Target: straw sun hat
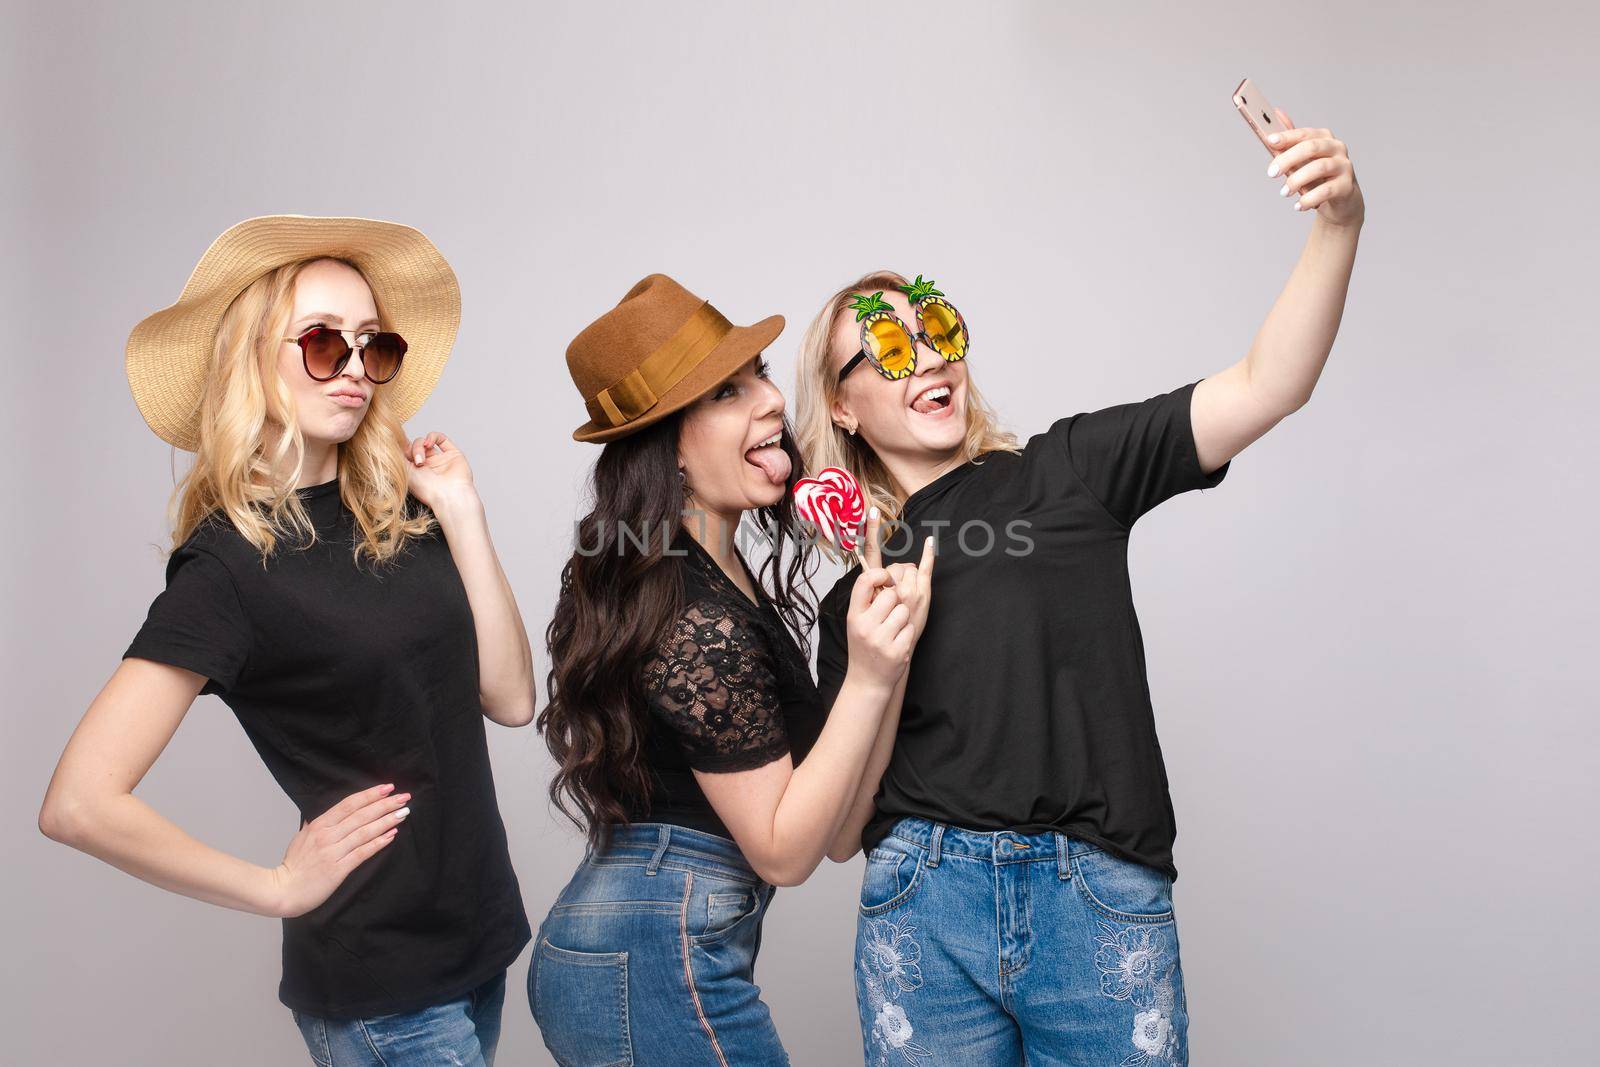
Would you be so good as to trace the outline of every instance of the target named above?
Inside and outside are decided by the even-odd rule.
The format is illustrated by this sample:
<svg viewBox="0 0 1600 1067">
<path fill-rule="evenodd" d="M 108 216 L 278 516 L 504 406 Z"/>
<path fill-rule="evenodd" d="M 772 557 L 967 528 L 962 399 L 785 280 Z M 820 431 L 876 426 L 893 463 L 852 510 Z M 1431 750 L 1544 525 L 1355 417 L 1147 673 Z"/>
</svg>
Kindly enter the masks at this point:
<svg viewBox="0 0 1600 1067">
<path fill-rule="evenodd" d="M 365 277 L 385 315 L 409 345 L 398 375 L 380 387 L 388 392 L 402 422 L 414 415 L 435 385 L 452 348 L 460 317 L 460 292 L 454 272 L 435 246 L 419 231 L 397 223 L 359 218 L 278 215 L 246 219 L 221 234 L 199 260 L 176 303 L 143 319 L 133 330 L 126 345 L 126 370 L 132 394 L 145 421 L 158 436 L 182 450 L 195 451 L 199 443 L 199 408 L 218 329 L 227 306 L 251 283 L 275 268 L 300 260 L 333 257 L 353 263 Z"/>
</svg>

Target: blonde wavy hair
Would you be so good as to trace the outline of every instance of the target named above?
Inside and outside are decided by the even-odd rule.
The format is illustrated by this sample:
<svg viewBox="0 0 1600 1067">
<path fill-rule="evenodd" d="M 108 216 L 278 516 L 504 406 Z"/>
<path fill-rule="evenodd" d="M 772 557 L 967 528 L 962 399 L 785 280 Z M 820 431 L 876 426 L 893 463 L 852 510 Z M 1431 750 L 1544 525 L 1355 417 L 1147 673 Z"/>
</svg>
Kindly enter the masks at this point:
<svg viewBox="0 0 1600 1067">
<path fill-rule="evenodd" d="M 885 520 L 898 520 L 907 495 L 863 437 L 850 435 L 832 421 L 831 409 L 841 387 L 831 352 L 833 331 L 852 297 L 906 285 L 908 280 L 894 271 L 880 270 L 865 275 L 831 295 L 803 335 L 798 362 L 795 400 L 797 444 L 809 473 L 831 466 L 848 470 L 860 483 L 867 507 L 877 506 Z M 993 451 L 1021 452 L 1015 435 L 1000 428 L 997 415 L 983 399 L 971 374 L 967 375 L 965 456 L 968 461 L 981 462 L 980 456 Z M 869 369 L 860 373 L 877 373 Z"/>
<path fill-rule="evenodd" d="M 219 324 L 201 398 L 199 440 L 195 461 L 175 489 L 168 509 L 174 551 L 213 513 L 225 515 L 239 533 L 259 550 L 264 567 L 281 538 L 295 537 L 298 544 L 315 542 L 315 531 L 300 497 L 293 490 L 303 476 L 306 449 L 290 387 L 278 372 L 280 346 L 292 314 L 296 278 L 317 257 L 284 265 L 255 280 L 228 306 Z M 353 554 L 381 564 L 402 552 L 410 539 L 428 533 L 437 523 L 429 511 L 407 514 L 407 474 L 403 458 L 408 439 L 382 385 L 373 390 L 370 406 L 352 438 L 337 446 L 339 492 L 361 533 Z M 381 330 L 394 329 L 375 293 Z M 277 469 L 291 472 L 281 484 L 273 479 Z"/>
</svg>

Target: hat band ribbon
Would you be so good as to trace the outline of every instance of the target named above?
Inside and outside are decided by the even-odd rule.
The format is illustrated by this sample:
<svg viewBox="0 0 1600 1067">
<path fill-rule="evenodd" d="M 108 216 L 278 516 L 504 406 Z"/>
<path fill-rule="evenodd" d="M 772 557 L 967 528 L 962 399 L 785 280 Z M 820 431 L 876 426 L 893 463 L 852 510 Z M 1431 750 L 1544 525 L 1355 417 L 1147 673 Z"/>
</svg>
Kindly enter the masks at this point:
<svg viewBox="0 0 1600 1067">
<path fill-rule="evenodd" d="M 593 421 L 617 427 L 637 418 L 657 403 L 660 396 L 678 383 L 711 352 L 732 329 L 732 323 L 708 303 L 702 303 L 671 337 L 642 361 L 633 371 L 586 402 L 587 409 Z"/>
</svg>

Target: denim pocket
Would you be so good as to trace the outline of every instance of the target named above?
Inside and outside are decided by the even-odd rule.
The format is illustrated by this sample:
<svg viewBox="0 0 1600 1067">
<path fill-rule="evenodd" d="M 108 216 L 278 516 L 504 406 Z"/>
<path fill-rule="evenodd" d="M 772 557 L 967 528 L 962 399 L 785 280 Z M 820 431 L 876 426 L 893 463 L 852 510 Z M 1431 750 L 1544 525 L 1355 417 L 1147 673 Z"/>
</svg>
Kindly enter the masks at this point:
<svg viewBox="0 0 1600 1067">
<path fill-rule="evenodd" d="M 693 938 L 694 944 L 703 945 L 720 940 L 732 933 L 734 929 L 760 909 L 760 898 L 755 888 L 740 888 L 710 892 L 706 899 L 706 919 L 700 933 Z"/>
<path fill-rule="evenodd" d="M 320 1017 L 303 1014 L 297 1010 L 291 1009 L 292 1016 L 303 1037 L 313 1061 L 319 1067 L 331 1067 L 331 1054 L 325 1020 Z"/>
<path fill-rule="evenodd" d="M 1106 916 L 1123 922 L 1148 923 L 1170 921 L 1173 917 L 1170 880 L 1165 873 L 1149 866 L 1119 857 L 1105 850 L 1078 853 L 1072 860 L 1073 880 L 1089 905 Z"/>
<path fill-rule="evenodd" d="M 563 949 L 541 936 L 535 962 L 533 1009 L 544 1043 L 561 1067 L 630 1067 L 634 1064 L 628 1015 L 628 952 L 594 953 Z"/>
<path fill-rule="evenodd" d="M 897 907 L 909 900 L 919 884 L 923 866 L 918 855 L 910 854 L 888 844 L 880 844 L 867 854 L 859 901 L 859 910 L 862 915 L 875 915 Z"/>
</svg>

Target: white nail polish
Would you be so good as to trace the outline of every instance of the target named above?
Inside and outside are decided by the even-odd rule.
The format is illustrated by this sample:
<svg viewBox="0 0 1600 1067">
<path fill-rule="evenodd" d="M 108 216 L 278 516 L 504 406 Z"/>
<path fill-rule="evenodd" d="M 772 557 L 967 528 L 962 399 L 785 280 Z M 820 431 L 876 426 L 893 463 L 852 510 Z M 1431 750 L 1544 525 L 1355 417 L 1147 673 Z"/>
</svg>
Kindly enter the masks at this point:
<svg viewBox="0 0 1600 1067">
<path fill-rule="evenodd" d="M 408 806 L 397 811 L 396 816 L 397 820 L 402 820 L 408 816 L 410 810 Z"/>
<path fill-rule="evenodd" d="M 1280 190 L 1280 196 L 1286 196 L 1290 195 L 1291 190 L 1289 185 L 1286 183 Z"/>
<path fill-rule="evenodd" d="M 1276 177 L 1279 173 L 1278 164 L 1275 162 L 1271 164 L 1267 170 L 1267 177 Z"/>
</svg>

